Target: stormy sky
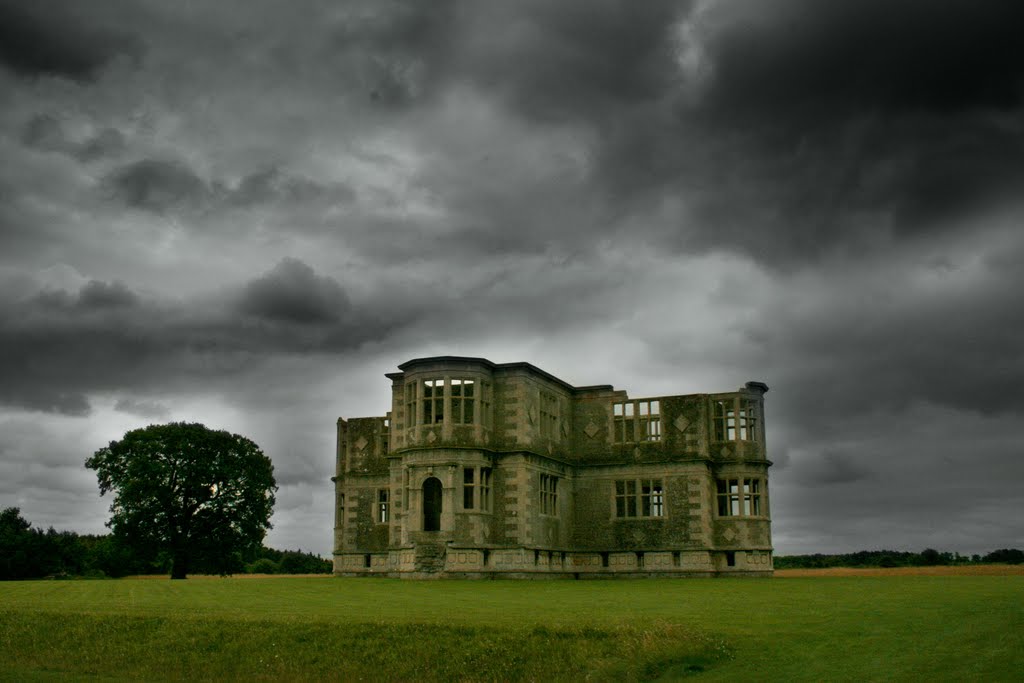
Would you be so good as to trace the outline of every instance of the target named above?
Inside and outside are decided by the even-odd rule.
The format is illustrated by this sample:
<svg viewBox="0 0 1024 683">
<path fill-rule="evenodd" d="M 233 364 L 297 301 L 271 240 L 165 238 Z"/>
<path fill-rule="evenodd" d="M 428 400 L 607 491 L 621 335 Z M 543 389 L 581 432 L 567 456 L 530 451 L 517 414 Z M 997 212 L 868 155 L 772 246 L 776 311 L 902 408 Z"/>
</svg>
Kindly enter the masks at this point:
<svg viewBox="0 0 1024 683">
<path fill-rule="evenodd" d="M 280 489 L 268 545 L 331 553 L 334 421 L 338 418 L 384 414 L 390 397 L 385 374 L 409 358 L 447 354 L 530 362 L 575 385 L 611 383 L 634 397 L 733 390 L 749 380 L 765 381 L 774 541 L 777 554 L 933 547 L 969 553 L 1024 546 L 1024 45 L 1024 5 L 1017 0 L 760 0 L 328 1 L 0 0 L 0 507 L 17 506 L 35 526 L 103 533 L 109 504 L 83 460 L 129 429 L 177 419 L 247 434 L 272 458 Z"/>
</svg>

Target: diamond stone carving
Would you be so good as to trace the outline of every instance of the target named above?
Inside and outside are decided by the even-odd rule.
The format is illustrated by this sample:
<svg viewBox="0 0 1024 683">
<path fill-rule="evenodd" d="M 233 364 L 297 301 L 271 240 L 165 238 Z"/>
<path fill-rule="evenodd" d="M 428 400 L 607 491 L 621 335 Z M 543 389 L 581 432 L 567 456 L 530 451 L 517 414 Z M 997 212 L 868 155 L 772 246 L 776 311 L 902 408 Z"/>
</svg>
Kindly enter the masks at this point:
<svg viewBox="0 0 1024 683">
<path fill-rule="evenodd" d="M 731 528 L 727 528 L 723 535 L 729 541 L 733 541 L 736 536 L 736 532 Z"/>
<path fill-rule="evenodd" d="M 680 415 L 675 420 L 673 423 L 676 428 L 679 432 L 685 432 L 688 427 L 689 427 L 690 423 L 688 419 Z"/>
<path fill-rule="evenodd" d="M 426 439 L 428 443 L 433 443 L 437 438 L 437 437 L 433 431 L 429 431 L 427 434 Z"/>
<path fill-rule="evenodd" d="M 360 437 L 354 444 L 357 450 L 361 451 L 365 448 L 368 443 L 364 437 L 360 436 Z"/>
<path fill-rule="evenodd" d="M 588 437 L 592 438 L 596 435 L 599 430 L 598 426 L 591 421 L 585 426 L 584 431 Z"/>
<path fill-rule="evenodd" d="M 728 446 L 723 446 L 720 452 L 720 455 L 724 458 L 725 458 L 729 457 L 732 453 L 732 452 Z"/>
</svg>

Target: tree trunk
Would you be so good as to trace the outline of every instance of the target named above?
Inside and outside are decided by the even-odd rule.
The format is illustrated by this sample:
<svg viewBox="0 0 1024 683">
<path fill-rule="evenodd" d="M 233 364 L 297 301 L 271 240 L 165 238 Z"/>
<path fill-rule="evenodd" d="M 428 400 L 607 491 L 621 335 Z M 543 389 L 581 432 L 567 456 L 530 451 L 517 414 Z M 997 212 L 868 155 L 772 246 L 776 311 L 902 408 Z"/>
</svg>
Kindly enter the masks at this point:
<svg viewBox="0 0 1024 683">
<path fill-rule="evenodd" d="M 186 577 L 188 566 L 188 560 L 187 553 L 179 550 L 174 552 L 172 564 L 171 577 L 172 580 L 181 579 L 186 579 Z"/>
</svg>

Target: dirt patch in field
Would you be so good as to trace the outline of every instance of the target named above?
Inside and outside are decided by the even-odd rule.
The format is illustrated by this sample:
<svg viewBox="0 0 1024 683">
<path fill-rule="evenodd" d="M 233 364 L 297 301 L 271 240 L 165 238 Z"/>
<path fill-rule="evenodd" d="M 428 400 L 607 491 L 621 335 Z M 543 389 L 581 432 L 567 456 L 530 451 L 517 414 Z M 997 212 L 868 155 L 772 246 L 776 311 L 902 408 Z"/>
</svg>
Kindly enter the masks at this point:
<svg viewBox="0 0 1024 683">
<path fill-rule="evenodd" d="M 836 568 L 814 569 L 775 569 L 774 576 L 780 578 L 807 577 L 889 576 L 1024 576 L 1024 565 L 977 565 L 971 566 L 898 567 L 894 568 Z"/>
</svg>

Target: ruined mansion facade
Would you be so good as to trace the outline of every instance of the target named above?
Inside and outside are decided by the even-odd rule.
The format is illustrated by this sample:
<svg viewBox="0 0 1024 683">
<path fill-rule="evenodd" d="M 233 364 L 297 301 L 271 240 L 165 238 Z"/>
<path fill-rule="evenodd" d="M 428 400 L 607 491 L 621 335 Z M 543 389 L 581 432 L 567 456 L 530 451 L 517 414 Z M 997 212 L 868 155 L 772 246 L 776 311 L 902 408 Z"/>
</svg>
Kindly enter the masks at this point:
<svg viewBox="0 0 1024 683">
<path fill-rule="evenodd" d="M 526 362 L 496 364 L 482 358 L 443 356 L 410 360 L 386 376 L 392 383 L 391 409 L 383 416 L 337 420 L 334 573 L 405 577 L 544 577 L 772 575 L 772 554 L 763 401 L 768 386 L 755 381 L 734 392 L 633 398 L 609 385 L 575 387 Z"/>
</svg>

